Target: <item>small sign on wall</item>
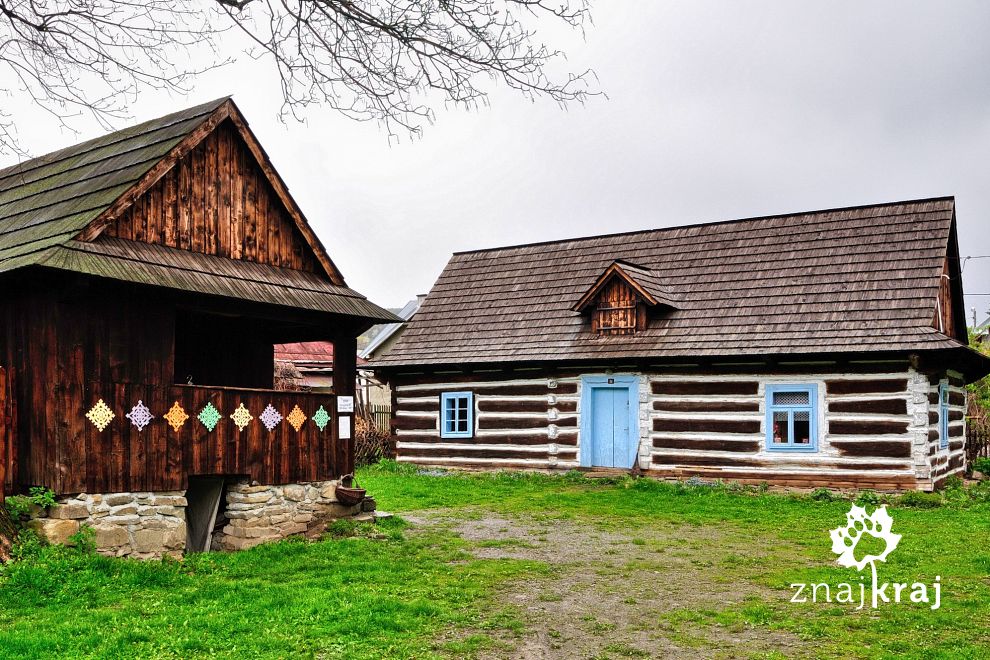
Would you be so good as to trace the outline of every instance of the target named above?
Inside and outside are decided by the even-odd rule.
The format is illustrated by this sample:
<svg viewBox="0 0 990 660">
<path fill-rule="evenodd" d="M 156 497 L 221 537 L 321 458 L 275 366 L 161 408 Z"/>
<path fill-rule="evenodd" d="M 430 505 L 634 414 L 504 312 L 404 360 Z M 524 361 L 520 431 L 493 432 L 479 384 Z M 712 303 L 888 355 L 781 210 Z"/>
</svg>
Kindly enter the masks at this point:
<svg viewBox="0 0 990 660">
<path fill-rule="evenodd" d="M 354 409 L 354 400 L 353 396 L 339 396 L 337 399 L 337 413 L 353 413 Z"/>
<path fill-rule="evenodd" d="M 338 419 L 338 435 L 339 439 L 350 439 L 351 437 L 350 416 L 340 416 Z"/>
</svg>

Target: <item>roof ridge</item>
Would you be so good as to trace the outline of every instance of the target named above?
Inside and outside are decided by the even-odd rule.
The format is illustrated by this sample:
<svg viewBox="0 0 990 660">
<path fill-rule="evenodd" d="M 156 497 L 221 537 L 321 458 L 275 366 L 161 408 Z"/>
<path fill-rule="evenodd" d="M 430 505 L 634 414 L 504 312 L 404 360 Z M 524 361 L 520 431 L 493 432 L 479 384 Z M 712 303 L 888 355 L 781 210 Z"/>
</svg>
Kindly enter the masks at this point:
<svg viewBox="0 0 990 660">
<path fill-rule="evenodd" d="M 552 245 L 601 239 L 671 231 L 708 226 L 719 226 L 765 220 L 813 215 L 846 211 L 921 204 L 942 201 L 950 201 L 955 204 L 955 195 L 933 197 L 819 209 L 808 211 L 773 214 L 717 221 L 699 222 L 663 227 L 566 238 L 470 250 L 455 251 L 452 256 L 509 250 L 546 245 Z"/>
<path fill-rule="evenodd" d="M 175 123 L 190 120 L 198 116 L 208 114 L 233 97 L 228 95 L 208 102 L 175 111 L 107 133 L 42 154 L 21 162 L 0 169 L 0 180 L 18 174 L 22 174 L 43 165 L 47 165 L 64 156 L 67 152 L 84 153 L 88 150 L 83 148 L 99 142 L 103 146 L 114 143 L 113 137 L 129 131 L 138 131 L 147 125 L 181 116 Z"/>
</svg>

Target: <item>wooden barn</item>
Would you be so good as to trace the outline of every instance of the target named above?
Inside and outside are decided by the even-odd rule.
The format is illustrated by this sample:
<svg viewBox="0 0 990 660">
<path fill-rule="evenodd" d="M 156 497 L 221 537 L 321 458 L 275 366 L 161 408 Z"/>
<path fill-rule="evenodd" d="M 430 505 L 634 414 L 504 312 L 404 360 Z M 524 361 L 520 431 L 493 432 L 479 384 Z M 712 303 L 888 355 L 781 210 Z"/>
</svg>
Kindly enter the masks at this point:
<svg viewBox="0 0 990 660">
<path fill-rule="evenodd" d="M 562 470 L 581 468 L 635 469 L 660 478 L 698 478 L 802 487 L 932 489 L 965 469 L 965 384 L 990 372 L 989 360 L 968 349 L 953 198 L 942 198 L 775 216 L 458 253 L 454 255 L 398 343 L 373 366 L 393 387 L 398 460 L 433 466 Z"/>
<path fill-rule="evenodd" d="M 354 394 L 356 337 L 372 325 L 398 319 L 348 287 L 232 100 L 223 98 L 0 170 L 0 383 L 6 422 L 0 440 L 0 481 L 8 495 L 39 485 L 54 490 L 63 504 L 33 523 L 50 538 L 61 539 L 85 524 L 95 527 L 100 548 L 119 554 L 154 556 L 211 547 L 239 547 L 305 530 L 323 513 L 343 513 L 334 495 L 335 480 L 353 470 L 351 401 Z M 331 341 L 338 356 L 332 393 L 316 394 L 273 390 L 275 343 Z"/>
</svg>

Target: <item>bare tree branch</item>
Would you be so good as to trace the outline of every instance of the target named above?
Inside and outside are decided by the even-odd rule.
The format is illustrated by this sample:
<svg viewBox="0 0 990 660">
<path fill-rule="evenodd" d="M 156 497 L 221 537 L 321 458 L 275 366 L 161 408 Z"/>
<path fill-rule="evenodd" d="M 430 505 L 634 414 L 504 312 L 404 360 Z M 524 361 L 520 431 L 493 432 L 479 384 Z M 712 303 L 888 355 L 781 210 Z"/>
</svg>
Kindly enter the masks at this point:
<svg viewBox="0 0 990 660">
<path fill-rule="evenodd" d="M 228 62 L 236 54 L 224 52 L 220 35 L 231 28 L 242 32 L 252 45 L 247 55 L 273 66 L 279 75 L 285 113 L 298 117 L 298 111 L 313 104 L 326 105 L 354 119 L 379 121 L 392 137 L 402 131 L 416 135 L 434 116 L 431 103 L 439 102 L 471 107 L 487 101 L 487 83 L 506 85 L 530 98 L 547 97 L 561 104 L 583 100 L 595 91 L 588 85 L 591 72 L 551 74 L 565 54 L 538 41 L 535 29 L 545 19 L 582 31 L 590 20 L 587 0 L 487 0 L 216 0 L 207 4 L 190 0 L 0 0 L 0 93 L 23 94 L 64 125 L 81 112 L 90 112 L 108 129 L 139 91 L 147 88 L 186 91 L 197 74 Z M 16 117 L 0 112 L 0 152 L 17 150 Z M 209 63 L 199 69 L 186 64 L 203 49 L 209 50 Z"/>
</svg>

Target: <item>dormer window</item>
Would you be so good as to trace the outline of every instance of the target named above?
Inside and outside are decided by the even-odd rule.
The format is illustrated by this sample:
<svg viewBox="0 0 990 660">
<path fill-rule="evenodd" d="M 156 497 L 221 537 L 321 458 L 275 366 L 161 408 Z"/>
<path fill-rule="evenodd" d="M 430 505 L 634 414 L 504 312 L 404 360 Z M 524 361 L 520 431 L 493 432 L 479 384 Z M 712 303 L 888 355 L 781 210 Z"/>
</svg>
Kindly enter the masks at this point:
<svg viewBox="0 0 990 660">
<path fill-rule="evenodd" d="M 653 271 L 624 261 L 616 261 L 609 265 L 593 285 L 572 309 L 578 313 L 590 313 L 592 331 L 600 335 L 628 335 L 647 328 L 648 322 L 648 309 L 665 306 L 676 309 L 676 297 L 661 284 L 660 279 Z"/>
</svg>

